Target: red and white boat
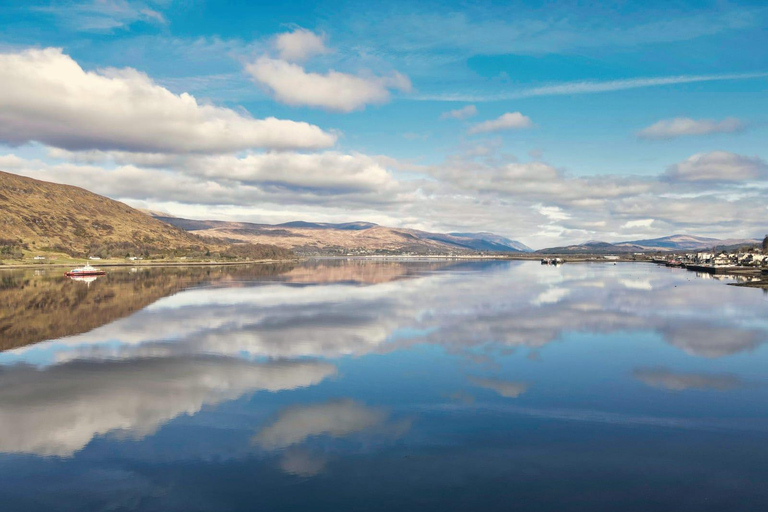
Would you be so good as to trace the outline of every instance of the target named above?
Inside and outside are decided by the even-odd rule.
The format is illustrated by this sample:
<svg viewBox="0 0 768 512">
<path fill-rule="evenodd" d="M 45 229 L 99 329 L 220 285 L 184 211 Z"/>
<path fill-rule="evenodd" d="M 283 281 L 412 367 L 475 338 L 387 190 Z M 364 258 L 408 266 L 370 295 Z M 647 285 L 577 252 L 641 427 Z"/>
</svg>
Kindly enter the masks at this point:
<svg viewBox="0 0 768 512">
<path fill-rule="evenodd" d="M 105 271 L 98 268 L 92 266 L 86 263 L 86 266 L 76 268 L 71 270 L 72 271 L 65 272 L 65 276 L 72 277 L 95 276 L 105 275 L 107 273 Z"/>
</svg>

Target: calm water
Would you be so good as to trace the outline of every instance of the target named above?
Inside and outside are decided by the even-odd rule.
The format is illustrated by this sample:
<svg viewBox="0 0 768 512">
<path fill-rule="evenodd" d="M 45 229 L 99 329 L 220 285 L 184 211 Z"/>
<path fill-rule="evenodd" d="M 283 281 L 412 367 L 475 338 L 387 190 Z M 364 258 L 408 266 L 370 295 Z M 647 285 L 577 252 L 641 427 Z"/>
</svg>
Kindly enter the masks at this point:
<svg viewBox="0 0 768 512">
<path fill-rule="evenodd" d="M 444 510 L 631 511 L 768 510 L 768 295 L 759 290 L 734 287 L 684 271 L 643 264 L 543 266 L 527 262 L 473 262 L 469 263 L 320 261 L 299 265 L 191 269 L 117 270 L 91 283 L 67 281 L 57 273 L 0 273 L 0 427 L 0 509 L 4 511 L 101 510 L 195 511 L 314 510 Z"/>
</svg>

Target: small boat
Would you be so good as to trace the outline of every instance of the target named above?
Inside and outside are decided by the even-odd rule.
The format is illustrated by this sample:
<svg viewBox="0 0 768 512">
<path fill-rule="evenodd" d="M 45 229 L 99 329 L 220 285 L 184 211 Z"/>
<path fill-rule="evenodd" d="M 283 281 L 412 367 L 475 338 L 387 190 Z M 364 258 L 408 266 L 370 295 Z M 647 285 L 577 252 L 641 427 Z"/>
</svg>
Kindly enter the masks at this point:
<svg viewBox="0 0 768 512">
<path fill-rule="evenodd" d="M 105 271 L 98 268 L 94 267 L 87 263 L 85 264 L 87 265 L 70 270 L 72 271 L 65 272 L 65 276 L 71 277 L 94 276 L 104 275 L 107 273 Z"/>
</svg>

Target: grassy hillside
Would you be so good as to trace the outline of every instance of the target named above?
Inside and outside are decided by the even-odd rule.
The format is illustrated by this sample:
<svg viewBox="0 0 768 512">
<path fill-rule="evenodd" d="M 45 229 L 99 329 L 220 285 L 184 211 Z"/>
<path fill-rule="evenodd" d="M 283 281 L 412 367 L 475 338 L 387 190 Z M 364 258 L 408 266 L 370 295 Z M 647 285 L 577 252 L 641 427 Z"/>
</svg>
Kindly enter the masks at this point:
<svg viewBox="0 0 768 512">
<path fill-rule="evenodd" d="M 299 254 L 361 255 L 376 254 L 380 255 L 410 253 L 417 254 L 473 254 L 479 252 L 521 252 L 531 250 L 522 244 L 490 233 L 469 233 L 453 234 L 433 233 L 412 229 L 387 227 L 365 222 L 353 222 L 341 224 L 317 223 L 298 221 L 275 225 L 257 224 L 244 222 L 204 221 L 158 216 L 158 219 L 205 237 L 217 237 L 222 239 L 255 243 L 268 243 L 291 249 Z"/>
<path fill-rule="evenodd" d="M 184 256 L 215 257 L 222 259 L 290 258 L 290 252 L 273 246 L 254 246 L 250 244 L 231 245 L 220 240 L 204 239 L 161 221 L 119 202 L 76 187 L 45 182 L 0 171 L 0 260 L 15 260 L 34 254 L 44 255 L 52 253 L 64 254 L 74 257 L 97 256 L 104 258 L 133 256 L 154 257 Z"/>
</svg>

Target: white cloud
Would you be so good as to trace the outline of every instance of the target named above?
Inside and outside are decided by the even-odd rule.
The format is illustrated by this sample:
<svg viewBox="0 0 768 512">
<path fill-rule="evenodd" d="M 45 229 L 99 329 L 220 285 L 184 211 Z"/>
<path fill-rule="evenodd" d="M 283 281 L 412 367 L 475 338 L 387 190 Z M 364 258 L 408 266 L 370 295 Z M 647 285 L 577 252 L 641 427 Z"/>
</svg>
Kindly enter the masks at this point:
<svg viewBox="0 0 768 512">
<path fill-rule="evenodd" d="M 99 151 L 71 152 L 53 148 L 49 153 L 50 157 L 92 164 L 116 164 L 122 166 L 134 166 L 173 170 L 188 176 L 219 180 L 234 180 L 252 185 L 322 191 L 329 194 L 339 194 L 364 191 L 377 192 L 383 196 L 396 188 L 397 184 L 392 174 L 384 167 L 379 159 L 360 153 L 347 154 L 331 151 L 312 153 L 279 152 L 253 153 L 240 156 L 230 155 L 172 155 L 156 153 L 107 152 Z M 24 168 L 24 160 L 9 154 L 15 159 L 13 165 L 18 168 Z M 46 167 L 41 161 L 38 168 Z"/>
<path fill-rule="evenodd" d="M 655 220 L 653 219 L 637 219 L 639 220 L 634 220 L 626 222 L 622 227 L 627 229 L 632 228 L 650 228 Z"/>
<path fill-rule="evenodd" d="M 459 109 L 453 110 L 443 113 L 440 117 L 440 119 L 453 119 L 464 120 L 477 114 L 477 108 L 473 105 L 469 105 Z"/>
<path fill-rule="evenodd" d="M 532 128 L 533 124 L 530 118 L 518 112 L 504 113 L 499 118 L 479 123 L 471 127 L 468 132 L 470 134 L 476 134 L 500 131 L 505 130 Z"/>
<path fill-rule="evenodd" d="M 326 54 L 332 51 L 325 46 L 325 34 L 318 35 L 311 31 L 301 28 L 299 28 L 293 31 L 277 35 L 274 41 L 274 45 L 277 50 L 279 55 L 282 60 L 294 62 L 302 62 L 316 55 Z"/>
<path fill-rule="evenodd" d="M 388 76 L 359 76 L 331 70 L 324 74 L 308 72 L 299 65 L 266 56 L 262 56 L 253 63 L 247 65 L 246 70 L 256 82 L 266 87 L 277 101 L 295 106 L 308 106 L 343 112 L 349 112 L 361 109 L 370 104 L 378 104 L 388 102 L 391 95 L 390 90 L 410 91 L 411 87 L 410 81 L 405 75 L 395 72 Z"/>
<path fill-rule="evenodd" d="M 59 157 L 80 157 L 90 165 L 65 163 L 49 164 L 39 160 L 27 160 L 14 155 L 0 155 L 0 168 L 33 178 L 84 187 L 93 192 L 121 200 L 175 201 L 187 204 L 206 205 L 247 205 L 272 203 L 278 209 L 287 204 L 305 204 L 310 211 L 317 211 L 323 204 L 333 202 L 339 207 L 382 205 L 398 201 L 400 194 L 409 193 L 376 158 L 357 153 L 345 154 L 334 152 L 309 153 L 275 152 L 242 155 L 174 155 L 93 151 L 72 153 L 56 150 L 50 153 Z"/>
<path fill-rule="evenodd" d="M 662 120 L 640 131 L 637 135 L 641 138 L 650 139 L 673 139 L 681 136 L 704 135 L 716 133 L 732 133 L 742 130 L 745 126 L 743 122 L 735 118 L 726 118 L 721 121 L 707 119 L 697 120 L 689 118 L 673 118 L 675 119 Z"/>
<path fill-rule="evenodd" d="M 537 206 L 537 211 L 552 221 L 560 221 L 570 219 L 571 215 L 560 208 L 555 206 Z"/>
<path fill-rule="evenodd" d="M 293 148 L 312 149 L 333 146 L 337 136 L 310 124 L 273 118 L 253 119 L 229 109 L 202 104 L 189 94 L 176 95 L 153 82 L 148 76 L 133 69 L 85 71 L 59 48 L 0 54 L 0 140 L 14 145 L 35 141 L 70 150 L 91 149 L 178 153 L 216 153 L 237 151 L 253 148 L 289 149 Z"/>
<path fill-rule="evenodd" d="M 768 176 L 768 166 L 766 162 L 757 157 L 749 157 L 723 151 L 712 151 L 714 152 L 694 154 L 684 161 L 670 166 L 664 176 L 669 180 L 685 182 L 734 182 L 764 179 Z"/>
</svg>

